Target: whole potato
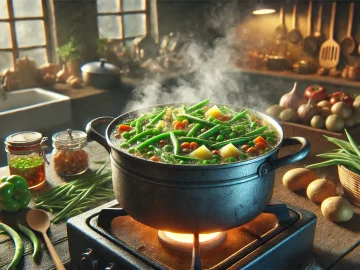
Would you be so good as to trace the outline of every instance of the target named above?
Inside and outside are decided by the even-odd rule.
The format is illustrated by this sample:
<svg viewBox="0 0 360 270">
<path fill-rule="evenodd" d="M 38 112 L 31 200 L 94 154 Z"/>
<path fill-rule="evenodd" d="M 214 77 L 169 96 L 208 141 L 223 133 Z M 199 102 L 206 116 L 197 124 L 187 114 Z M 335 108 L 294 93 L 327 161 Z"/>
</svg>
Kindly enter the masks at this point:
<svg viewBox="0 0 360 270">
<path fill-rule="evenodd" d="M 345 125 L 343 118 L 336 114 L 332 114 L 326 118 L 325 125 L 327 130 L 335 132 L 339 132 L 342 131 Z"/>
<path fill-rule="evenodd" d="M 280 120 L 287 122 L 298 122 L 299 119 L 298 118 L 297 112 L 293 109 L 291 108 L 287 108 L 281 112 L 279 116 Z"/>
<path fill-rule="evenodd" d="M 325 119 L 318 115 L 316 115 L 311 119 L 310 123 L 312 127 L 321 129 L 324 128 L 325 124 Z"/>
<path fill-rule="evenodd" d="M 271 106 L 266 110 L 266 114 L 267 114 L 273 117 L 274 118 L 278 119 L 280 114 L 280 113 L 286 108 L 276 104 Z"/>
<path fill-rule="evenodd" d="M 334 222 L 343 222 L 347 221 L 351 219 L 353 215 L 353 212 L 351 204 L 345 199 L 340 196 L 333 196 L 335 197 L 330 197 L 324 200 L 321 205 L 321 211 L 324 216 L 330 220 Z"/>
<path fill-rule="evenodd" d="M 323 107 L 329 108 L 331 107 L 331 103 L 327 100 L 323 100 L 317 103 L 317 105 L 318 108 L 325 108 Z"/>
<path fill-rule="evenodd" d="M 284 186 L 285 186 L 292 191 L 296 191 L 306 189 L 309 184 L 318 177 L 317 176 L 313 171 L 305 168 L 296 168 L 290 170 L 285 173 L 282 179 Z"/>
<path fill-rule="evenodd" d="M 331 197 L 336 195 L 336 188 L 335 184 L 331 181 L 324 178 L 322 179 L 317 179 L 312 182 L 308 185 L 306 193 L 307 193 L 307 197 L 312 201 L 316 203 L 320 203 L 323 202 L 326 198 Z"/>
</svg>

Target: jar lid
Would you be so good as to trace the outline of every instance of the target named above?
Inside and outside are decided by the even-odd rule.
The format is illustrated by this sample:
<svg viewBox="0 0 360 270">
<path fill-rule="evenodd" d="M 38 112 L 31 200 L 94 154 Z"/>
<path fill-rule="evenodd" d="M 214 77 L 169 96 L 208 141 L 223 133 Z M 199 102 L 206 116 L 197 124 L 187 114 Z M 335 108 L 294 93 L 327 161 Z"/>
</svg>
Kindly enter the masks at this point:
<svg viewBox="0 0 360 270">
<path fill-rule="evenodd" d="M 23 147 L 27 147 L 35 145 L 40 143 L 42 139 L 42 134 L 38 132 L 28 131 L 21 131 L 23 132 L 18 132 L 8 136 L 5 141 L 6 146 Z"/>
<path fill-rule="evenodd" d="M 116 66 L 107 62 L 107 60 L 103 58 L 102 58 L 98 61 L 92 62 L 85 64 L 81 67 L 81 70 L 82 72 L 91 73 L 103 75 L 116 75 L 120 74 L 120 69 Z"/>
<path fill-rule="evenodd" d="M 87 135 L 85 132 L 81 131 L 68 129 L 69 130 L 59 132 L 54 134 L 52 138 L 53 142 L 53 146 L 56 148 L 65 150 L 68 149 L 74 149 L 84 147 L 87 143 Z"/>
</svg>

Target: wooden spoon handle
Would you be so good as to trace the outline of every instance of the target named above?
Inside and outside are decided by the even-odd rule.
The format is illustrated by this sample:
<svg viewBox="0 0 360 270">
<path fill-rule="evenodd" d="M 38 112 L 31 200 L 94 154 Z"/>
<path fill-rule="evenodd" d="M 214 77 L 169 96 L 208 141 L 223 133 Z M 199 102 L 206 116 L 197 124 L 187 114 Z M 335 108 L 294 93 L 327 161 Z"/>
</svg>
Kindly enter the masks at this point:
<svg viewBox="0 0 360 270">
<path fill-rule="evenodd" d="M 330 39 L 333 39 L 334 25 L 335 20 L 336 8 L 336 2 L 333 2 L 332 5 L 331 17 L 330 24 L 330 33 L 329 35 Z"/>
<path fill-rule="evenodd" d="M 354 11 L 354 2 L 351 2 L 349 6 L 349 20 L 348 25 L 347 36 L 349 37 L 351 36 L 352 26 Z"/>
<path fill-rule="evenodd" d="M 311 26 L 312 18 L 312 2 L 311 0 L 309 1 L 308 12 L 308 36 L 312 35 L 311 34 L 311 30 L 312 26 L 311 28 L 312 24 Z"/>
<path fill-rule="evenodd" d="M 283 6 L 281 6 L 280 11 L 280 24 L 284 24 L 284 15 Z"/>
<path fill-rule="evenodd" d="M 46 233 L 47 232 L 43 232 L 43 236 L 48 250 L 50 254 L 55 266 L 57 270 L 66 270 L 57 252 L 51 242 Z"/>
<path fill-rule="evenodd" d="M 292 22 L 292 28 L 295 29 L 296 27 L 296 13 L 297 7 L 295 3 L 293 6 L 293 12 L 292 17 L 293 15 Z"/>
<path fill-rule="evenodd" d="M 319 8 L 318 15 L 317 31 L 317 32 L 321 32 L 321 30 L 322 16 L 323 4 L 321 3 Z"/>
</svg>

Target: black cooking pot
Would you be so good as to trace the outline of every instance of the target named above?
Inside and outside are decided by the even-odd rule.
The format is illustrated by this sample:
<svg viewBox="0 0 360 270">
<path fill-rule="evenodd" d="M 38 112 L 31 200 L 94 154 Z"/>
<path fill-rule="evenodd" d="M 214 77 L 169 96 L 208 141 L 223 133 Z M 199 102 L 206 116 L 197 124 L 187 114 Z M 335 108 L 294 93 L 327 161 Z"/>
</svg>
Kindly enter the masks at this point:
<svg viewBox="0 0 360 270">
<path fill-rule="evenodd" d="M 111 134 L 117 125 L 144 112 L 148 112 L 151 108 L 177 105 L 179 104 L 166 104 L 133 111 L 122 115 L 116 118 L 108 117 L 103 117 L 92 120 L 86 127 L 88 138 L 96 141 L 102 145 L 109 151 L 111 160 L 114 192 L 119 203 L 133 218 L 144 224 L 157 229 L 168 231 L 186 233 L 203 233 L 228 230 L 246 223 L 253 219 L 263 212 L 271 198 L 274 185 L 275 169 L 303 159 L 310 152 L 310 144 L 305 138 L 297 137 L 283 139 L 283 132 L 281 126 L 274 120 L 265 114 L 249 109 L 250 113 L 264 120 L 276 130 L 279 136 L 279 143 L 273 150 L 261 156 L 245 161 L 227 164 L 209 165 L 177 165 L 154 162 L 133 156 L 121 150 L 116 142 L 111 141 Z M 298 152 L 281 158 L 277 158 L 278 150 L 283 147 L 300 143 L 301 148 Z M 96 127 L 104 123 L 108 124 L 105 137 L 96 131 Z M 238 107 L 235 109 L 246 109 Z"/>
</svg>

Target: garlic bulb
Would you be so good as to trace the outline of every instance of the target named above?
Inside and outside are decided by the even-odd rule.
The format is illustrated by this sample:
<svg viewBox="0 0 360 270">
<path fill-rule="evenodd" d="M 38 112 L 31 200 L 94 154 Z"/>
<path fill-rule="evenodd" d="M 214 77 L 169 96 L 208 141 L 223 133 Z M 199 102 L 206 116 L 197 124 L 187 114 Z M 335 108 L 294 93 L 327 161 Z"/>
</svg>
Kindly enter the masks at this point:
<svg viewBox="0 0 360 270">
<path fill-rule="evenodd" d="M 316 115 L 318 114 L 318 110 L 316 106 L 315 108 L 311 102 L 311 99 L 306 103 L 308 104 L 303 104 L 299 107 L 297 112 L 300 120 L 303 124 L 310 124 L 311 119 Z"/>
<path fill-rule="evenodd" d="M 286 108 L 291 108 L 295 110 L 297 110 L 302 103 L 303 105 L 306 101 L 306 100 L 302 94 L 298 92 L 297 82 L 295 82 L 294 85 L 293 89 L 290 92 L 283 95 L 280 100 L 279 105 Z"/>
</svg>

